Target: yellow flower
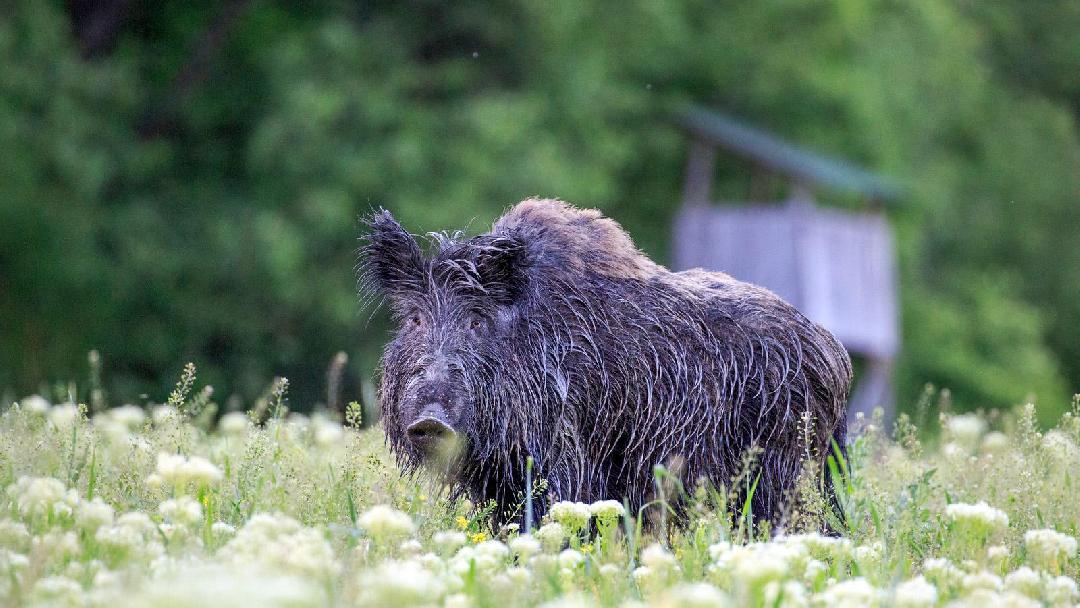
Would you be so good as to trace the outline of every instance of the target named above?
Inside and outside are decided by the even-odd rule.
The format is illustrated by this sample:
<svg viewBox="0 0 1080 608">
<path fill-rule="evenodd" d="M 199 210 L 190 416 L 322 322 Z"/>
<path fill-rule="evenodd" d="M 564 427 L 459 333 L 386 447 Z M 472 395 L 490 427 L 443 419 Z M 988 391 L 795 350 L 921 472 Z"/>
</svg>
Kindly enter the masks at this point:
<svg viewBox="0 0 1080 608">
<path fill-rule="evenodd" d="M 585 554 L 591 554 L 594 549 L 593 543 L 588 543 L 580 546 L 580 551 Z"/>
<path fill-rule="evenodd" d="M 463 516 L 458 516 L 455 521 L 456 524 L 459 529 L 464 530 L 468 527 L 469 523 L 468 519 Z"/>
<path fill-rule="evenodd" d="M 478 544 L 485 541 L 487 539 L 487 535 L 482 532 L 478 532 L 471 535 L 470 537 L 471 543 Z"/>
</svg>

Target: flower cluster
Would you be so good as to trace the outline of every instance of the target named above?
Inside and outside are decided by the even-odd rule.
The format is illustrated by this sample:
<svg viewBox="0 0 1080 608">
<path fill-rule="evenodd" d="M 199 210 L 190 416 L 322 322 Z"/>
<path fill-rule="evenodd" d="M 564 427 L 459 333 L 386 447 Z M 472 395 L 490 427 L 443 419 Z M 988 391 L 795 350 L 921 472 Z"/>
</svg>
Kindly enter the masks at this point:
<svg viewBox="0 0 1080 608">
<path fill-rule="evenodd" d="M 385 505 L 376 505 L 359 517 L 358 524 L 374 539 L 381 541 L 393 540 L 413 534 L 415 528 L 411 519 L 407 514 Z"/>
<path fill-rule="evenodd" d="M 1062 563 L 1076 555 L 1078 546 L 1077 540 L 1073 537 L 1063 534 L 1051 529 L 1039 529 L 1026 532 L 1024 536 L 1024 542 L 1029 556 L 1034 564 L 1056 572 Z"/>
<path fill-rule="evenodd" d="M 266 572 L 307 577 L 319 580 L 327 580 L 337 575 L 341 567 L 330 544 L 319 530 L 304 526 L 292 518 L 282 515 L 256 514 L 221 548 L 218 558 L 237 567 L 252 567 Z"/>
<path fill-rule="evenodd" d="M 619 500 L 553 502 L 537 525 L 527 529 L 520 511 L 502 514 L 517 522 L 494 527 L 489 505 L 457 500 L 416 477 L 400 476 L 378 430 L 347 429 L 329 414 L 228 413 L 217 423 L 195 421 L 186 407 L 122 407 L 85 416 L 86 407 L 27 398 L 0 418 L 0 604 L 54 606 L 168 605 L 365 606 L 523 607 L 528 606 L 849 607 L 1077 606 L 1079 508 L 1072 498 L 1072 473 L 1080 464 L 1080 419 L 1070 418 L 1044 434 L 1020 423 L 993 430 L 985 417 L 967 414 L 943 417 L 945 443 L 940 450 L 912 450 L 879 435 L 859 439 L 849 448 L 848 518 L 826 534 L 795 510 L 776 527 L 750 524 L 704 487 L 677 509 L 685 518 L 672 528 L 640 519 Z"/>
<path fill-rule="evenodd" d="M 221 479 L 223 475 L 221 470 L 204 457 L 198 456 L 186 457 L 180 454 L 170 454 L 160 453 L 157 458 L 156 474 L 158 479 L 177 488 L 182 488 L 189 483 L 204 485 L 213 483 Z"/>
<path fill-rule="evenodd" d="M 593 511 L 589 504 L 578 502 L 563 501 L 554 503 L 550 509 L 550 515 L 552 520 L 560 524 L 572 532 L 579 530 L 587 526 L 593 516 Z"/>
<path fill-rule="evenodd" d="M 29 518 L 40 516 L 46 517 L 53 516 L 65 517 L 71 515 L 78 502 L 76 491 L 66 488 L 62 481 L 50 477 L 35 478 L 23 476 L 7 488 L 7 494 L 14 502 L 20 514 Z"/>
<path fill-rule="evenodd" d="M 959 527 L 974 534 L 983 536 L 1004 530 L 1009 524 L 1009 517 L 1004 511 L 990 506 L 984 500 L 974 504 L 955 503 L 946 506 L 945 515 Z"/>
</svg>

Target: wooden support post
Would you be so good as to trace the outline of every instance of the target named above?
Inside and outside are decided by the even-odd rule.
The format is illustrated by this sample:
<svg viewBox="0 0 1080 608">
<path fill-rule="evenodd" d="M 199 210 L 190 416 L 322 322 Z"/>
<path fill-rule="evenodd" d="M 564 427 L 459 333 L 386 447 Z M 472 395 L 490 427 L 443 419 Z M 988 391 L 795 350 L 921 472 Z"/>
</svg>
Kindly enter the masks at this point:
<svg viewBox="0 0 1080 608">
<path fill-rule="evenodd" d="M 862 378 L 860 378 L 849 401 L 849 420 L 853 420 L 857 414 L 862 413 L 868 420 L 872 415 L 874 410 L 880 407 L 883 411 L 883 424 L 888 428 L 895 419 L 893 387 L 892 381 L 893 363 L 892 359 L 880 358 L 869 358 Z"/>
<path fill-rule="evenodd" d="M 716 155 L 716 149 L 714 145 L 696 138 L 692 143 L 689 154 L 683 193 L 683 204 L 703 204 L 710 202 Z"/>
</svg>

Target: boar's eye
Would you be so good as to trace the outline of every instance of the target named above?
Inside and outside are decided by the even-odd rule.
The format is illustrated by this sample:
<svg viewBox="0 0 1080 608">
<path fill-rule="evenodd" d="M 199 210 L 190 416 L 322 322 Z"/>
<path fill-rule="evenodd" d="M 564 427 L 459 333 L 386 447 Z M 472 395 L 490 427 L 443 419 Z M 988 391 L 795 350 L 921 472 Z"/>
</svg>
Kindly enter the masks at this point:
<svg viewBox="0 0 1080 608">
<path fill-rule="evenodd" d="M 475 315 L 470 318 L 469 324 L 469 328 L 474 331 L 478 330 L 482 327 L 484 323 L 482 317 Z"/>
<path fill-rule="evenodd" d="M 410 317 L 408 321 L 408 325 L 413 328 L 419 327 L 422 322 L 420 316 L 415 314 Z"/>
</svg>

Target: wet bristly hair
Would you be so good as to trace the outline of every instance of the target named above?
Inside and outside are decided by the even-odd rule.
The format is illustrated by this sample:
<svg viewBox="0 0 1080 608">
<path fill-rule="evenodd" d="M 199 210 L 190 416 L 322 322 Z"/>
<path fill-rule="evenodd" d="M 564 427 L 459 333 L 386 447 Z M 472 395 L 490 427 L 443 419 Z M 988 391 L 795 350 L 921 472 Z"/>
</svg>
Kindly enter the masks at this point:
<svg viewBox="0 0 1080 608">
<path fill-rule="evenodd" d="M 702 477 L 717 486 L 728 485 L 744 465 L 744 454 L 756 447 L 760 477 L 752 502 L 755 517 L 776 522 L 808 458 L 821 469 L 834 439 L 844 445 L 846 399 L 852 372 L 848 353 L 830 333 L 767 290 L 718 273 L 696 270 L 674 273 L 646 258 L 613 219 L 554 200 L 529 199 L 513 207 L 484 235 L 468 238 L 460 234 L 432 236 L 428 252 L 384 210 L 367 218 L 369 233 L 361 250 L 361 290 L 364 296 L 385 298 L 399 324 L 399 332 L 387 346 L 381 365 L 380 398 L 389 445 L 407 470 L 417 470 L 423 459 L 406 438 L 410 413 L 403 402 L 437 349 L 447 360 L 447 400 L 461 404 L 455 429 L 465 440 L 462 452 L 443 470 L 450 485 L 479 504 L 494 499 L 505 514 L 514 508 L 524 493 L 526 458 L 532 456 L 536 477 L 546 480 L 549 496 L 558 500 L 628 499 L 634 509 L 652 497 L 655 465 L 681 462 L 677 473 L 688 486 Z M 423 332 L 408 330 L 423 315 L 433 326 Z M 533 517 L 540 517 L 547 501 L 538 500 Z"/>
</svg>

